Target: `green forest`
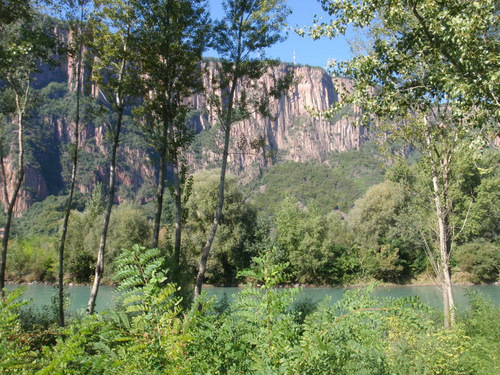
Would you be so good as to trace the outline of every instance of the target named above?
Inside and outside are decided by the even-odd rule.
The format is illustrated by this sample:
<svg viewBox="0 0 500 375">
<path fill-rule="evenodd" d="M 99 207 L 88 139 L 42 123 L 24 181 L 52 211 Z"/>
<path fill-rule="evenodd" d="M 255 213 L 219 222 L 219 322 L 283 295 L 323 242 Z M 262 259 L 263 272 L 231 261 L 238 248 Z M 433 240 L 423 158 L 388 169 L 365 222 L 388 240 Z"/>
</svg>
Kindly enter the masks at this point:
<svg viewBox="0 0 500 375">
<path fill-rule="evenodd" d="M 286 23 L 292 9 L 286 0 L 224 0 L 224 18 L 212 19 L 205 0 L 9 0 L 0 2 L 0 172 L 3 216 L 0 273 L 0 373 L 81 374 L 408 374 L 495 374 L 500 372 L 500 306 L 483 295 L 469 292 L 467 309 L 456 308 L 453 284 L 498 284 L 500 272 L 500 54 L 499 1 L 373 0 L 353 1 L 319 0 L 329 21 L 294 28 Z M 332 124 L 344 118 L 374 135 L 358 148 L 329 154 L 306 162 L 289 161 L 269 138 L 235 139 L 235 128 L 251 118 L 272 118 L 271 108 L 300 82 L 293 65 L 266 58 L 265 50 L 287 38 L 283 28 L 309 39 L 332 38 L 354 29 L 363 35 L 363 47 L 349 61 L 331 62 L 325 71 L 334 78 L 339 99 L 326 111 L 308 107 L 310 118 L 325 118 Z M 437 285 L 442 294 L 443 310 L 427 306 L 417 297 L 390 299 L 372 297 L 374 285 Z M 55 286 L 51 305 L 38 310 L 22 298 L 25 286 L 7 290 L 8 284 L 47 283 Z M 338 300 L 313 301 L 300 291 L 309 286 L 357 286 Z M 91 290 L 85 313 L 68 313 L 69 284 L 87 284 Z M 94 312 L 100 285 L 117 286 L 113 310 Z M 202 286 L 245 286 L 231 298 L 207 297 Z M 258 155 L 249 175 L 234 167 L 237 153 Z M 291 126 L 315 126 L 302 115 Z M 200 130 L 200 121 L 214 121 L 209 129 Z M 204 110 L 193 108 L 202 96 Z M 209 49 L 216 57 L 204 58 Z M 283 75 L 272 74 L 279 66 Z"/>
</svg>

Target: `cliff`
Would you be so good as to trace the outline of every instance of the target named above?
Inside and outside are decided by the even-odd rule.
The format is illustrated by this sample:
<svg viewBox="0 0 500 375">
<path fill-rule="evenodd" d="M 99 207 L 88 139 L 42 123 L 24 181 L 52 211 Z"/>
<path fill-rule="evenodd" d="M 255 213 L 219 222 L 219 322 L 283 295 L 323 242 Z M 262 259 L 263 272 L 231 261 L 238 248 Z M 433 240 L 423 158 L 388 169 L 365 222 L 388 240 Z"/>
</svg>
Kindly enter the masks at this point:
<svg viewBox="0 0 500 375">
<path fill-rule="evenodd" d="M 271 164 L 286 160 L 301 162 L 312 160 L 323 161 L 329 153 L 356 149 L 371 136 L 366 129 L 353 127 L 351 121 L 354 110 L 346 111 L 345 115 L 331 120 L 312 117 L 305 108 L 327 109 L 333 103 L 339 100 L 332 78 L 323 70 L 316 68 L 283 64 L 268 71 L 258 84 L 265 90 L 272 88 L 273 80 L 293 71 L 296 80 L 286 95 L 270 103 L 270 116 L 265 117 L 255 113 L 247 120 L 234 124 L 232 131 L 233 144 L 230 154 L 230 170 L 247 182 Z M 24 185 L 16 206 L 16 213 L 20 214 L 36 201 L 43 200 L 48 194 L 63 194 L 69 175 L 69 159 L 66 151 L 72 140 L 74 123 L 70 116 L 71 110 L 38 111 L 31 126 L 41 129 L 33 145 L 32 158 L 27 163 Z M 129 199 L 141 202 L 151 199 L 150 187 L 154 180 L 155 169 L 145 143 L 136 124 L 130 121 L 125 126 L 119 156 L 117 202 Z M 107 153 L 106 126 L 95 117 L 87 115 L 92 112 L 87 109 L 79 139 L 82 146 L 78 185 L 78 191 L 88 193 L 96 182 L 106 183 L 107 169 Z M 205 95 L 196 95 L 190 101 L 194 110 L 191 122 L 198 135 L 187 157 L 192 172 L 205 168 L 217 167 L 221 155 L 222 136 L 216 125 L 215 112 L 208 106 Z M 57 82 L 71 88 L 75 86 L 70 61 L 67 61 L 54 71 L 42 73 L 37 80 L 37 87 L 48 91 L 52 82 Z M 204 83 L 207 91 L 212 90 L 211 79 L 215 71 L 215 63 L 210 62 L 204 77 Z M 10 158 L 6 158 L 6 175 L 10 176 L 12 168 Z"/>
<path fill-rule="evenodd" d="M 369 132 L 365 129 L 352 126 L 352 116 L 356 111 L 346 111 L 345 115 L 332 120 L 321 118 L 315 118 L 308 112 L 308 108 L 314 108 L 323 111 L 339 100 L 333 80 L 323 69 L 281 64 L 280 66 L 269 70 L 257 85 L 271 91 L 274 80 L 293 70 L 294 82 L 287 94 L 269 104 L 271 116 L 264 116 L 254 113 L 250 119 L 234 124 L 232 131 L 233 146 L 229 156 L 232 172 L 242 176 L 253 175 L 255 167 L 261 169 L 266 167 L 267 163 L 288 160 L 303 162 L 311 160 L 323 161 L 329 153 L 357 149 L 370 137 Z M 214 113 L 206 105 L 206 99 L 201 95 L 193 99 L 193 107 L 200 112 L 207 109 L 207 113 L 197 116 L 194 122 L 201 133 L 212 128 L 216 121 Z M 197 154 L 193 154 L 190 160 L 197 169 L 215 165 L 221 153 L 201 148 Z M 212 62 L 208 67 L 208 73 L 205 79 L 205 86 L 208 91 L 212 90 L 210 78 L 214 74 L 215 66 Z M 264 145 L 258 149 L 248 147 L 253 140 L 258 140 Z M 349 86 L 348 81 L 337 78 L 337 87 L 340 83 Z M 216 145 L 222 145 L 222 139 L 215 136 Z"/>
</svg>

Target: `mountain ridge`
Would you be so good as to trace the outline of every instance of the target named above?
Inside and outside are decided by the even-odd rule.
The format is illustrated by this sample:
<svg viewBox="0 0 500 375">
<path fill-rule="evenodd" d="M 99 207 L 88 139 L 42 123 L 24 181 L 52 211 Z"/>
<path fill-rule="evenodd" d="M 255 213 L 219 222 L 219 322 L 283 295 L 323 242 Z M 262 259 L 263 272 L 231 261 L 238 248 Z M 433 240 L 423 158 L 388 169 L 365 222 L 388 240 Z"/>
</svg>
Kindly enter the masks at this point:
<svg viewBox="0 0 500 375">
<path fill-rule="evenodd" d="M 270 69 L 267 75 L 255 84 L 270 90 L 274 79 L 293 71 L 295 79 L 288 93 L 270 104 L 270 117 L 265 117 L 255 113 L 248 119 L 234 124 L 231 135 L 233 140 L 229 158 L 229 170 L 246 183 L 260 174 L 271 164 L 289 160 L 300 162 L 315 160 L 322 162 L 332 153 L 357 149 L 364 143 L 373 138 L 373 134 L 365 128 L 353 126 L 352 119 L 357 110 L 347 111 L 346 115 L 332 120 L 313 117 L 306 108 L 315 108 L 322 112 L 340 100 L 334 82 L 342 79 L 330 77 L 324 70 L 312 67 L 282 64 Z M 69 177 L 69 159 L 66 152 L 72 141 L 74 123 L 71 117 L 71 91 L 66 88 L 74 88 L 74 76 L 71 72 L 71 60 L 67 60 L 54 70 L 38 74 L 38 88 L 49 98 L 56 97 L 48 110 L 46 103 L 36 110 L 31 123 L 31 132 L 37 133 L 42 128 L 36 142 L 29 140 L 33 149 L 31 161 L 26 163 L 26 174 L 22 190 L 16 205 L 16 215 L 21 215 L 32 203 L 45 199 L 49 194 L 63 194 L 65 183 Z M 137 124 L 128 117 L 119 151 L 117 204 L 129 199 L 143 203 L 152 199 L 151 189 L 156 173 L 151 154 Z M 215 113 L 207 104 L 206 94 L 197 94 L 188 100 L 192 106 L 191 123 L 197 134 L 193 145 L 186 156 L 192 172 L 217 166 L 221 155 L 218 151 L 220 144 Z M 79 172 L 77 190 L 84 194 L 89 193 L 97 182 L 107 183 L 107 165 L 106 128 L 98 116 L 83 121 L 80 137 L 82 163 Z M 203 79 L 206 91 L 213 90 L 211 77 L 215 74 L 216 62 L 208 61 Z M 13 161 L 7 156 L 5 164 L 8 185 L 12 184 Z M 41 148 L 54 155 L 46 168 L 38 161 L 43 155 Z M 251 150 L 249 145 L 258 140 L 260 145 Z M 92 112 L 90 103 L 86 109 L 87 115 Z M 90 86 L 89 93 L 95 92 L 95 87 Z M 349 81 L 343 80 L 343 85 L 350 85 Z M 0 191 L 3 200 L 3 186 Z M 54 170 L 48 174 L 47 169 Z"/>
</svg>

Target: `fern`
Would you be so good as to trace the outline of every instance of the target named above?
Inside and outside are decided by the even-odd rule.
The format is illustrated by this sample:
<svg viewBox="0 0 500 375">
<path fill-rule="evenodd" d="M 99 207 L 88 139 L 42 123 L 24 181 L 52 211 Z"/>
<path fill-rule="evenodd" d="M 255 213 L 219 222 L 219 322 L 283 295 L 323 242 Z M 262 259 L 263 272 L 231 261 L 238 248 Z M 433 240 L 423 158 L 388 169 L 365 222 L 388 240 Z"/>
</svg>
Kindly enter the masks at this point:
<svg viewBox="0 0 500 375">
<path fill-rule="evenodd" d="M 165 267 L 166 262 L 164 257 L 159 249 L 146 249 L 145 247 L 135 244 L 129 249 L 122 249 L 121 254 L 115 259 L 115 277 L 120 284 L 116 291 L 120 294 L 120 299 L 125 307 L 127 313 L 145 314 L 149 319 L 153 314 L 164 313 L 168 310 L 178 312 L 179 308 L 180 298 L 174 297 L 175 292 L 179 289 L 173 284 L 167 284 L 167 271 Z"/>
<path fill-rule="evenodd" d="M 237 295 L 233 305 L 235 318 L 240 326 L 240 338 L 255 349 L 249 354 L 253 362 L 252 367 L 257 373 L 269 373 L 287 354 L 290 343 L 297 339 L 298 327 L 289 309 L 300 290 L 299 288 L 279 288 L 289 281 L 285 271 L 289 264 L 274 264 L 272 260 L 276 249 L 274 248 L 261 256 L 252 258 L 255 265 L 252 269 L 242 270 L 237 276 L 243 276 L 255 286 L 248 286 Z"/>
</svg>

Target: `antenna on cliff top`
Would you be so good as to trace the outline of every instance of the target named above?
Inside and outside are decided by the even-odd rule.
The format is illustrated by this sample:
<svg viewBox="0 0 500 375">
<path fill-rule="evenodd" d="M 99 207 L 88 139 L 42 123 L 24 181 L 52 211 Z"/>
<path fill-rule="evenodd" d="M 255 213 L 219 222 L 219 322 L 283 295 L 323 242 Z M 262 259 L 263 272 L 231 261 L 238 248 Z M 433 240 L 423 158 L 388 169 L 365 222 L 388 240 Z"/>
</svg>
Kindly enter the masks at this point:
<svg viewBox="0 0 500 375">
<path fill-rule="evenodd" d="M 293 65 L 296 65 L 296 61 L 295 50 L 293 50 Z"/>
</svg>

